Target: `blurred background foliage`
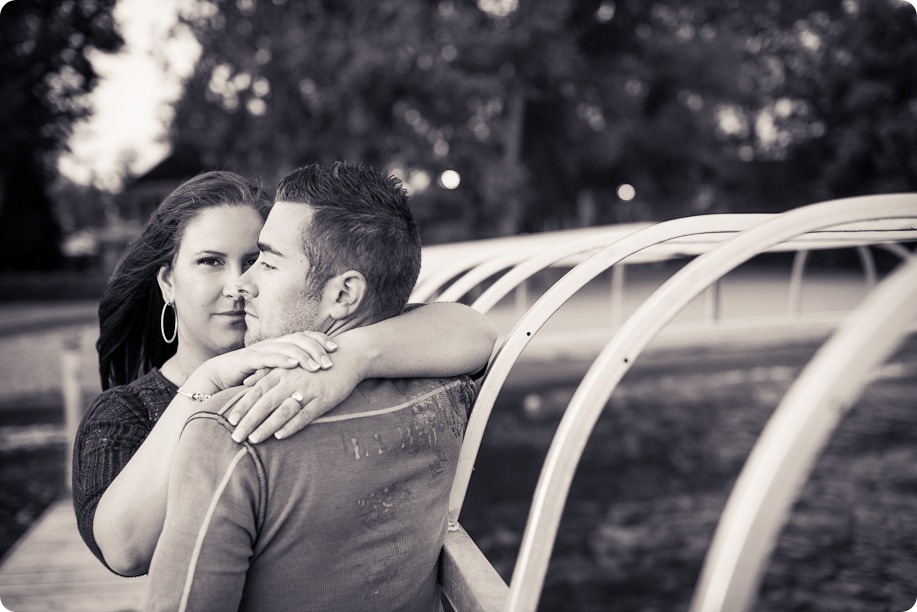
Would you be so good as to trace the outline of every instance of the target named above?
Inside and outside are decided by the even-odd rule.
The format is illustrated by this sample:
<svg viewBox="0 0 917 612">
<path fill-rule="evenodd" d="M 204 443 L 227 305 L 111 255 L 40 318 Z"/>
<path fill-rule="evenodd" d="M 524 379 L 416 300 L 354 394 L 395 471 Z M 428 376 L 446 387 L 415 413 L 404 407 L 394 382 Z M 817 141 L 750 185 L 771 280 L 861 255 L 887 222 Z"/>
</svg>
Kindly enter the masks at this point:
<svg viewBox="0 0 917 612">
<path fill-rule="evenodd" d="M 170 138 L 174 151 L 194 151 L 204 168 L 219 167 L 255 174 L 272 183 L 299 164 L 340 159 L 377 164 L 404 178 L 428 243 L 605 223 L 661 219 L 712 212 L 779 211 L 820 200 L 866 194 L 917 190 L 917 14 L 904 0 L 801 0 L 796 2 L 717 0 L 381 0 L 369 3 L 355 0 L 191 0 L 183 5 L 177 28 L 190 29 L 202 46 L 201 56 L 173 110 Z M 93 88 L 93 72 L 84 49 L 116 50 L 120 39 L 111 22 L 113 0 L 16 1 L 17 14 L 2 13 L 4 40 L 17 40 L 1 51 L 3 90 L 17 96 L 2 114 L 2 227 L 28 213 L 46 224 L 49 193 L 64 203 L 70 226 L 96 223 L 115 199 L 98 188 L 50 182 L 54 154 L 65 144 L 68 126 L 85 112 L 78 101 Z"/>
<path fill-rule="evenodd" d="M 108 52 L 118 51 L 123 42 L 111 14 L 116 0 L 29 0 L 12 2 L 4 6 L 0 15 L 0 89 L 3 99 L 0 109 L 0 269 L 50 268 L 59 265 L 61 228 L 55 215 L 50 186 L 56 174 L 56 159 L 70 137 L 74 123 L 90 114 L 88 95 L 96 85 L 97 75 L 89 57 L 93 49 Z"/>
</svg>

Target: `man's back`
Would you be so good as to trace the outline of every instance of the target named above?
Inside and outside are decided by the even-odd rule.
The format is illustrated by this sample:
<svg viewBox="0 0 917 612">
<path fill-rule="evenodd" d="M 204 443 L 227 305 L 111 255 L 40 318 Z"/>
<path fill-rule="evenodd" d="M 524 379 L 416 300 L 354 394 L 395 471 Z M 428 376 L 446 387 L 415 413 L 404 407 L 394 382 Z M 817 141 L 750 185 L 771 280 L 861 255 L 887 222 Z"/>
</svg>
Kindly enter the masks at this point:
<svg viewBox="0 0 917 612">
<path fill-rule="evenodd" d="M 151 569 L 151 608 L 223 609 L 314 610 L 438 610 L 437 562 L 446 531 L 448 498 L 474 388 L 467 378 L 455 379 L 367 380 L 339 407 L 289 440 L 270 440 L 256 446 L 235 444 L 230 437 L 231 426 L 218 414 L 198 413 L 187 424 L 173 461 L 167 518 Z"/>
</svg>

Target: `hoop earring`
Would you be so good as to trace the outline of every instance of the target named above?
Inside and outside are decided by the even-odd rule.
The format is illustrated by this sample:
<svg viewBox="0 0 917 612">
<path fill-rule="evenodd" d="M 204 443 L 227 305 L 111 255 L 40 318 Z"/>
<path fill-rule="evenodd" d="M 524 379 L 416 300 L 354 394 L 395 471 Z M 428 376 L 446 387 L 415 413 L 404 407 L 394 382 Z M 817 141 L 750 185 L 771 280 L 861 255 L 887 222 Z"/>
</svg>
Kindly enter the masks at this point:
<svg viewBox="0 0 917 612">
<path fill-rule="evenodd" d="M 176 310 L 173 302 L 168 302 L 164 304 L 161 314 L 161 334 L 164 341 L 168 344 L 170 344 L 174 342 L 177 336 L 177 327 L 178 327 Z M 166 336 L 165 327 L 165 316 L 167 307 L 171 307 L 175 321 L 175 326 L 172 334 L 170 338 Z"/>
</svg>

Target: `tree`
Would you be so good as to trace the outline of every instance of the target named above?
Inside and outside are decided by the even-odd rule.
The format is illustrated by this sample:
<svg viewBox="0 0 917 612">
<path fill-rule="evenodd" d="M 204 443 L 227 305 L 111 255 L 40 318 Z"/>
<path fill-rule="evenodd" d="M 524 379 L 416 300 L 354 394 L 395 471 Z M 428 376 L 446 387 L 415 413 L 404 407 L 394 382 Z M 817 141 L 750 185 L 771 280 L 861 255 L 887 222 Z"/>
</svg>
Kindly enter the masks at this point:
<svg viewBox="0 0 917 612">
<path fill-rule="evenodd" d="M 204 47 L 201 61 L 178 106 L 172 139 L 200 147 L 208 165 L 227 165 L 274 180 L 301 163 L 341 158 L 386 165 L 416 189 L 413 199 L 423 226 L 445 219 L 456 232 L 437 231 L 437 238 L 477 237 L 585 223 L 661 219 L 702 212 L 785 209 L 823 198 L 895 189 L 915 189 L 914 66 L 917 38 L 911 6 L 889 0 L 802 0 L 792 3 L 709 0 L 451 0 L 309 1 L 199 0 L 185 17 Z M 434 178 L 445 169 L 456 169 L 463 179 L 457 193 L 438 188 Z M 615 193 L 623 182 L 636 187 L 636 200 L 624 204 Z"/>
<path fill-rule="evenodd" d="M 525 157 L 532 119 L 553 106 L 570 106 L 557 92 L 563 83 L 574 87 L 580 71 L 572 39 L 564 34 L 573 3 L 541 0 L 502 11 L 498 3 L 402 1 L 384 0 L 380 2 L 199 2 L 185 18 L 203 45 L 202 59 L 177 108 L 173 139 L 177 146 L 196 145 L 211 157 L 204 162 L 258 172 L 271 179 L 304 162 L 344 158 L 384 165 L 420 179 L 408 183 L 430 183 L 442 170 L 457 169 L 462 176 L 462 225 L 477 234 L 511 233 L 525 226 L 534 193 Z M 429 189 L 416 189 L 415 200 L 420 213 L 434 206 L 454 208 L 455 198 L 432 183 Z"/>
<path fill-rule="evenodd" d="M 0 109 L 0 268 L 14 269 L 47 268 L 58 264 L 60 228 L 54 216 L 48 189 L 57 155 L 65 146 L 74 122 L 89 114 L 87 94 L 95 87 L 97 76 L 89 59 L 92 50 L 115 52 L 123 42 L 117 31 L 112 14 L 115 0 L 17 0 L 4 6 L 0 15 L 0 88 L 4 93 L 4 102 Z"/>
</svg>

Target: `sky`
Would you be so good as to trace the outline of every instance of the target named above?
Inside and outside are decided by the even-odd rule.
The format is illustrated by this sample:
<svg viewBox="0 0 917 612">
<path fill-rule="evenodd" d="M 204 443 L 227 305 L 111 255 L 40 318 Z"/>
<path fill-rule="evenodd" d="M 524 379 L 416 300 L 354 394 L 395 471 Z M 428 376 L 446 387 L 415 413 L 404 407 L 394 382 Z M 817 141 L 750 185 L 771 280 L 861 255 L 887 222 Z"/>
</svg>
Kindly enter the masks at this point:
<svg viewBox="0 0 917 612">
<path fill-rule="evenodd" d="M 117 189 L 121 182 L 120 175 L 127 154 L 135 156 L 129 167 L 133 174 L 141 174 L 153 166 L 169 153 L 169 145 L 162 140 L 167 132 L 169 105 L 180 93 L 181 80 L 191 72 L 200 52 L 198 44 L 188 32 L 175 35 L 169 32 L 176 22 L 177 8 L 183 0 L 119 0 L 114 13 L 126 45 L 116 54 L 94 53 L 91 58 L 101 79 L 91 95 L 94 114 L 88 121 L 77 125 L 70 143 L 71 151 L 60 158 L 59 169 L 66 177 L 81 183 L 93 182 L 111 189 Z"/>
</svg>

